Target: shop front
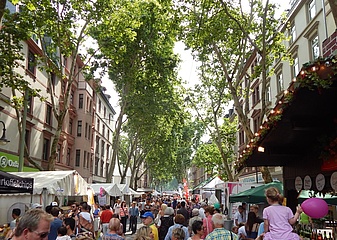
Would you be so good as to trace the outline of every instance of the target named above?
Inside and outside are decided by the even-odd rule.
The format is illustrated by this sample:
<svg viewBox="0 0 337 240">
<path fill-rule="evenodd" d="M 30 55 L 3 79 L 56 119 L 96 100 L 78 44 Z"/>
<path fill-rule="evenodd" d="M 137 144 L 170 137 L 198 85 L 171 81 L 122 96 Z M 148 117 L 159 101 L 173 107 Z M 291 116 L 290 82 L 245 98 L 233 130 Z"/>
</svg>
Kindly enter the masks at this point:
<svg viewBox="0 0 337 240">
<path fill-rule="evenodd" d="M 294 78 L 288 89 L 283 93 L 275 107 L 271 110 L 267 118 L 241 155 L 236 164 L 238 171 L 244 167 L 273 166 L 283 166 L 284 194 L 287 199 L 287 205 L 294 211 L 298 203 L 298 197 L 301 190 L 311 190 L 311 196 L 328 194 L 332 196 L 337 195 L 337 66 L 335 57 L 329 57 L 305 64 L 298 76 Z M 330 207 L 330 220 L 337 219 L 335 207 Z"/>
</svg>

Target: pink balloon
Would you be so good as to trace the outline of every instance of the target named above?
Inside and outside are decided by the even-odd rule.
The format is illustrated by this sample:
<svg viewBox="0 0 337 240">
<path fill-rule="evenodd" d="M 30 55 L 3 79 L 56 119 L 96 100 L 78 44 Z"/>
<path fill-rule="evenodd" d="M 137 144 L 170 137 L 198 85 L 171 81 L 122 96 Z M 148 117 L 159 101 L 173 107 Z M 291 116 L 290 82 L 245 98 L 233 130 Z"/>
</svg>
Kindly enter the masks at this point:
<svg viewBox="0 0 337 240">
<path fill-rule="evenodd" d="M 327 215 L 328 213 L 328 205 L 323 199 L 317 198 L 310 198 L 306 200 L 301 204 L 301 207 L 305 214 L 306 214 L 312 218 L 321 218 Z"/>
</svg>

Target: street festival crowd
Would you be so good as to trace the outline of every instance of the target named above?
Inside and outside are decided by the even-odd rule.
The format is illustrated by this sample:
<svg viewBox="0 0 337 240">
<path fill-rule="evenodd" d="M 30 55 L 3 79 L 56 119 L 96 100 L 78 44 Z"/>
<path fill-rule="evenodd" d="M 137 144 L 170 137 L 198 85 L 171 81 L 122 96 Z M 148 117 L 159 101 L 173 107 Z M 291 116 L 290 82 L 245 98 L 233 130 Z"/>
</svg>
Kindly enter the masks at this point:
<svg viewBox="0 0 337 240">
<path fill-rule="evenodd" d="M 52 240 L 93 239 L 118 240 L 126 239 L 127 230 L 134 240 L 197 240 L 201 239 L 210 240 L 235 240 L 240 239 L 289 240 L 302 239 L 293 229 L 292 225 L 296 223 L 303 211 L 299 206 L 294 216 L 290 208 L 282 205 L 283 198 L 278 189 L 273 187 L 267 189 L 265 193 L 269 206 L 263 209 L 263 217 L 258 215 L 258 205 L 252 205 L 248 208 L 246 203 L 239 206 L 234 216 L 234 225 L 230 230 L 225 229 L 225 216 L 223 207 L 218 203 L 211 205 L 207 200 L 199 202 L 195 199 L 190 200 L 177 197 L 154 197 L 149 194 L 145 200 L 133 201 L 129 207 L 125 202 L 119 199 L 112 205 L 100 206 L 96 204 L 92 207 L 86 202 L 74 202 L 70 204 L 70 211 L 65 211 L 59 207 L 57 202 L 53 202 L 43 209 L 41 205 L 36 203 L 25 213 L 21 213 L 20 209 L 13 209 L 12 214 L 13 220 L 10 224 L 10 229 L 4 239 L 21 240 L 45 239 Z M 140 216 L 142 224 L 137 223 Z"/>
</svg>

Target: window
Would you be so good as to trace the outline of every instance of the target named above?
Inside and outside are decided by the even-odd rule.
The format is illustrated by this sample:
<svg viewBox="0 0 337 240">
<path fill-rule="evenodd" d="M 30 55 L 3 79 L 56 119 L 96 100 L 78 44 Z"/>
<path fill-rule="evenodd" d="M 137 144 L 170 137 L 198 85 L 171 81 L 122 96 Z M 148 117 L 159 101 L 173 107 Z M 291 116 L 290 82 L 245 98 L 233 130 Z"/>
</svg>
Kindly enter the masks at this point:
<svg viewBox="0 0 337 240">
<path fill-rule="evenodd" d="M 105 126 L 106 125 L 102 124 L 102 136 L 105 137 Z"/>
<path fill-rule="evenodd" d="M 75 91 L 71 90 L 70 97 L 70 104 L 74 105 L 74 92 Z"/>
<path fill-rule="evenodd" d="M 70 166 L 70 158 L 71 150 L 69 147 L 67 150 L 66 164 L 68 166 Z"/>
<path fill-rule="evenodd" d="M 96 157 L 95 160 L 95 174 L 97 177 L 98 173 L 99 159 L 99 158 Z"/>
<path fill-rule="evenodd" d="M 266 105 L 271 104 L 271 87 L 269 82 L 266 87 L 266 95 L 265 97 Z"/>
<path fill-rule="evenodd" d="M 76 149 L 75 165 L 77 167 L 81 166 L 80 165 L 80 152 L 81 150 L 80 149 Z"/>
<path fill-rule="evenodd" d="M 87 168 L 87 164 L 86 166 L 87 162 L 86 159 L 87 155 L 87 151 L 84 151 L 84 153 L 83 158 L 84 156 L 83 161 L 84 159 L 83 163 L 83 167 L 86 168 Z"/>
<path fill-rule="evenodd" d="M 83 94 L 79 94 L 79 104 L 78 108 L 81 109 L 83 108 L 83 102 L 84 98 L 83 100 Z"/>
<path fill-rule="evenodd" d="M 99 132 L 100 130 L 100 121 L 101 120 L 97 119 L 97 127 L 96 131 Z"/>
<path fill-rule="evenodd" d="M 100 139 L 97 135 L 96 140 L 96 151 L 95 151 L 98 155 L 99 151 L 99 143 Z"/>
<path fill-rule="evenodd" d="M 110 132 L 108 128 L 107 130 L 107 140 L 109 141 L 110 136 Z"/>
<path fill-rule="evenodd" d="M 89 161 L 91 163 L 93 163 L 89 160 L 91 160 L 90 156 L 90 152 L 87 152 L 87 163 L 86 164 L 88 169 L 90 169 Z"/>
<path fill-rule="evenodd" d="M 309 20 L 312 20 L 316 15 L 316 11 L 315 0 L 311 0 L 308 5 L 308 8 Z"/>
<path fill-rule="evenodd" d="M 106 118 L 106 107 L 104 105 L 104 111 L 103 109 L 104 114 L 104 118 Z"/>
<path fill-rule="evenodd" d="M 58 144 L 57 151 L 57 159 L 56 159 L 59 164 L 61 161 L 61 144 Z"/>
<path fill-rule="evenodd" d="M 88 132 L 88 138 L 90 141 L 91 137 L 91 125 L 89 125 Z"/>
<path fill-rule="evenodd" d="M 101 101 L 99 98 L 98 109 L 100 114 L 101 112 L 101 104 L 102 106 Z"/>
<path fill-rule="evenodd" d="M 88 134 L 88 123 L 86 123 L 85 126 L 85 138 L 87 138 Z"/>
<path fill-rule="evenodd" d="M 107 144 L 106 151 L 106 159 L 109 159 L 109 154 L 110 146 L 111 145 Z"/>
<path fill-rule="evenodd" d="M 36 60 L 35 56 L 33 52 L 29 51 L 28 54 L 28 68 L 29 72 L 33 74 L 34 75 L 35 75 L 36 65 Z"/>
<path fill-rule="evenodd" d="M 71 118 L 69 121 L 69 130 L 68 128 L 69 134 L 73 135 L 72 134 L 73 122 L 73 121 Z"/>
<path fill-rule="evenodd" d="M 105 150 L 104 152 L 105 146 L 105 144 L 104 140 L 101 140 L 101 156 L 104 156 Z"/>
<path fill-rule="evenodd" d="M 253 106 L 257 104 L 260 99 L 259 94 L 259 85 L 257 84 L 254 88 L 252 94 L 252 104 Z"/>
<path fill-rule="evenodd" d="M 101 169 L 100 174 L 103 178 L 103 174 L 104 170 L 103 172 L 104 166 L 104 162 L 105 161 L 101 160 Z"/>
<path fill-rule="evenodd" d="M 80 137 L 81 136 L 82 128 L 82 121 L 80 121 L 82 120 L 78 121 L 77 128 L 77 136 Z"/>
<path fill-rule="evenodd" d="M 295 41 L 297 36 L 296 35 L 296 30 L 295 23 L 292 23 L 290 29 L 290 38 L 291 36 L 290 43 L 296 42 Z"/>
<path fill-rule="evenodd" d="M 258 132 L 260 125 L 260 114 L 256 114 L 258 115 L 254 118 L 253 119 L 253 129 L 255 133 Z"/>
<path fill-rule="evenodd" d="M 45 121 L 48 125 L 52 125 L 52 106 L 49 104 L 47 104 L 46 107 L 46 116 Z"/>
<path fill-rule="evenodd" d="M 319 42 L 318 35 L 317 35 L 311 39 L 311 46 L 312 60 L 314 60 L 318 58 L 320 54 Z"/>
<path fill-rule="evenodd" d="M 284 83 L 283 76 L 282 72 L 278 72 L 280 73 L 277 73 L 276 77 L 277 81 L 277 93 L 279 93 L 283 91 L 284 89 Z"/>
<path fill-rule="evenodd" d="M 54 89 L 55 89 L 56 83 L 56 74 L 52 72 L 50 76 L 51 80 L 51 84 L 53 88 Z"/>
<path fill-rule="evenodd" d="M 33 106 L 34 98 L 31 96 L 28 97 L 27 108 L 27 113 L 32 114 L 33 114 Z"/>
<path fill-rule="evenodd" d="M 293 59 L 294 63 L 293 61 L 292 72 L 293 76 L 292 76 L 293 78 L 296 77 L 299 72 L 299 60 L 297 55 L 295 55 Z"/>
<path fill-rule="evenodd" d="M 43 141 L 43 147 L 42 160 L 47 161 L 48 161 L 49 157 L 50 141 L 50 139 L 46 138 L 44 138 Z"/>
</svg>

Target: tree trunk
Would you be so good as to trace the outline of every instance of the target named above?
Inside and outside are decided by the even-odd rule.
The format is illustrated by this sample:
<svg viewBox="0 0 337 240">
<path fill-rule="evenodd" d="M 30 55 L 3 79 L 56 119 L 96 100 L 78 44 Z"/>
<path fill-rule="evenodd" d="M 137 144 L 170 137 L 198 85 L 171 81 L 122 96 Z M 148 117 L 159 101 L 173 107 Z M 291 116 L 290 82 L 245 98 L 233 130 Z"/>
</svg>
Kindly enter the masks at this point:
<svg viewBox="0 0 337 240">
<path fill-rule="evenodd" d="M 110 183 L 111 182 L 113 173 L 117 159 L 117 157 L 119 142 L 120 134 L 123 122 L 123 118 L 126 105 L 126 104 L 122 99 L 122 104 L 119 115 L 116 122 L 116 126 L 114 134 L 113 142 L 112 147 L 113 153 L 111 158 L 107 177 L 106 179 L 107 183 Z"/>
<path fill-rule="evenodd" d="M 4 13 L 6 5 L 6 0 L 0 0 L 0 30 L 2 26 L 2 20 Z"/>
</svg>

